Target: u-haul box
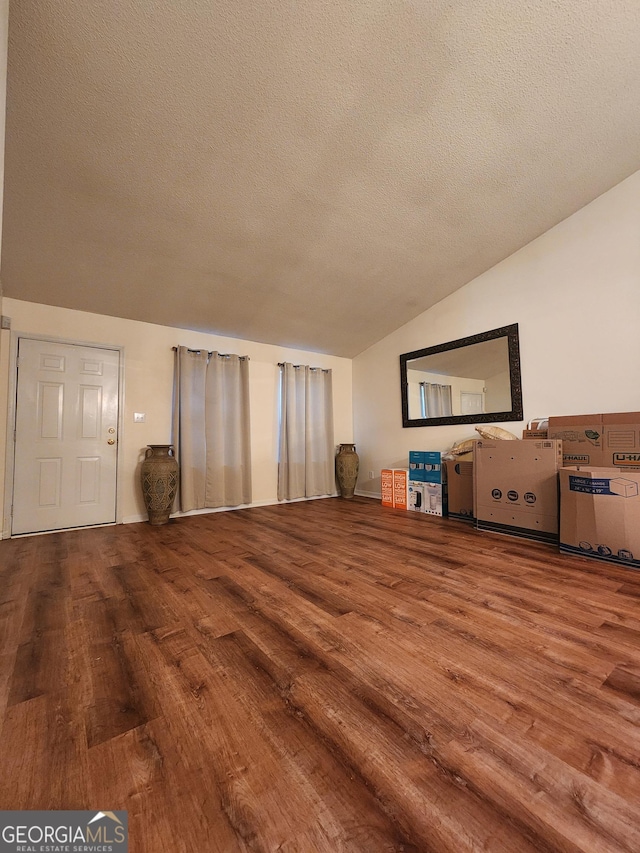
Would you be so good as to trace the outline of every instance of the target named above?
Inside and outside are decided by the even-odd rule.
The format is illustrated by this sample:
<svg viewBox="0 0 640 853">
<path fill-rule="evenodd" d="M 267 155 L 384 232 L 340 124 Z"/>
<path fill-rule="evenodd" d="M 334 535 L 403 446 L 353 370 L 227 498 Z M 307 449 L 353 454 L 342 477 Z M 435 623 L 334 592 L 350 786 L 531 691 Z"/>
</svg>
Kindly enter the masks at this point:
<svg viewBox="0 0 640 853">
<path fill-rule="evenodd" d="M 640 471 L 622 471 L 612 468 L 583 468 L 567 467 L 560 470 L 561 501 L 560 506 L 560 551 L 615 563 L 640 569 Z"/>
</svg>

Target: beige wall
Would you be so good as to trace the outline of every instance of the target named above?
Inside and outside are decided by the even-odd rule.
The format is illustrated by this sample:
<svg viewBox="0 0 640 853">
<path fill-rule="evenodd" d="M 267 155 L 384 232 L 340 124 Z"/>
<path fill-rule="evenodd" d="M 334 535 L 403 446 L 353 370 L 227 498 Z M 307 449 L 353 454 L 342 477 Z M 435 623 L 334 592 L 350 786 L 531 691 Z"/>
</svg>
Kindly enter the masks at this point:
<svg viewBox="0 0 640 853">
<path fill-rule="evenodd" d="M 461 393 L 465 392 L 476 393 L 482 393 L 484 388 L 484 381 L 470 378 L 430 373 L 425 371 L 407 370 L 408 392 L 408 403 L 409 417 L 412 419 L 421 417 L 420 393 L 419 382 L 441 383 L 451 385 L 452 411 L 454 415 L 459 415 L 461 411 Z"/>
<path fill-rule="evenodd" d="M 509 370 L 487 377 L 485 387 L 485 411 L 490 412 L 512 411 L 510 376 Z"/>
<path fill-rule="evenodd" d="M 640 355 L 640 171 L 493 268 L 354 359 L 354 430 L 361 460 L 358 492 L 379 495 L 379 468 L 390 466 L 406 466 L 409 449 L 445 450 L 455 441 L 478 436 L 471 426 L 402 428 L 399 371 L 399 354 L 513 323 L 519 324 L 525 421 L 541 416 L 606 411 L 640 410 L 638 378 Z M 500 425 L 518 434 L 523 424 L 505 423 Z M 373 480 L 368 479 L 368 470 L 376 472 Z"/>
<path fill-rule="evenodd" d="M 446 450 L 454 441 L 477 435 L 471 427 L 442 427 L 402 428 L 399 377 L 399 354 L 512 323 L 519 322 L 525 421 L 553 414 L 577 414 L 598 411 L 640 410 L 637 376 L 640 361 L 640 171 L 580 211 L 353 360 L 353 433 L 352 428 L 352 364 L 349 360 L 10 300 L 3 300 L 2 312 L 13 317 L 13 330 L 98 343 L 120 344 L 125 347 L 126 379 L 122 516 L 127 520 L 142 518 L 143 510 L 136 474 L 145 445 L 169 441 L 172 370 L 171 346 L 178 344 L 248 354 L 251 358 L 254 500 L 257 504 L 276 500 L 277 361 L 290 360 L 334 369 L 335 443 L 355 441 L 361 459 L 358 489 L 361 494 L 379 495 L 379 468 L 388 466 L 405 467 L 410 449 Z M 7 348 L 3 343 L 0 380 L 0 402 L 6 399 L 9 366 Z M 147 412 L 146 424 L 133 424 L 133 411 Z M 504 423 L 504 427 L 518 433 L 523 424 Z M 4 463 L 4 435 L 0 434 L 0 464 Z"/>
<path fill-rule="evenodd" d="M 253 495 L 255 505 L 277 501 L 278 362 L 289 361 L 333 369 L 335 443 L 353 442 L 351 360 L 286 348 L 31 303 L 5 298 L 2 303 L 4 313 L 12 317 L 12 334 L 25 333 L 98 344 L 124 345 L 125 377 L 125 399 L 124 430 L 120 437 L 124 462 L 120 477 L 122 487 L 120 513 L 125 522 L 146 519 L 138 475 L 143 450 L 149 443 L 168 443 L 171 438 L 171 422 L 174 344 L 250 356 L 250 377 Z M 11 366 L 6 358 L 0 383 L 6 390 Z M 146 423 L 133 424 L 133 412 L 146 413 Z M 4 460 L 5 447 L 0 449 Z M 9 528 L 5 519 L 4 531 Z"/>
<path fill-rule="evenodd" d="M 0 234 L 2 225 L 3 196 L 4 180 L 4 146 L 6 115 L 6 96 L 9 0 L 0 0 Z M 2 378 L 7 374 L 10 344 L 10 331 L 0 330 L 0 509 L 2 505 L 2 497 L 4 493 L 5 471 L 5 455 L 2 451 L 5 446 L 6 438 L 6 419 L 3 415 L 7 408 L 8 403 L 6 382 Z M 2 282 L 0 278 L 0 315 L 2 312 Z M 2 535 L 2 527 L 0 523 L 0 538 Z M 0 513 L 0 521 L 3 519 Z"/>
</svg>

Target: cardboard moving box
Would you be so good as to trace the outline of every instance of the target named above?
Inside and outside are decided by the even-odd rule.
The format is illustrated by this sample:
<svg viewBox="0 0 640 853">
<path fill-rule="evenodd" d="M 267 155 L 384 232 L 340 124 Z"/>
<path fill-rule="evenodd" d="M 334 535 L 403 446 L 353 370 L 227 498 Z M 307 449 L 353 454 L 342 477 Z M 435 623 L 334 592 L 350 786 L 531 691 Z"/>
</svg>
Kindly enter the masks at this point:
<svg viewBox="0 0 640 853">
<path fill-rule="evenodd" d="M 393 499 L 393 468 L 381 469 L 381 500 L 382 506 L 393 507 L 394 504 Z"/>
<path fill-rule="evenodd" d="M 408 493 L 408 469 L 404 468 L 387 468 L 381 470 L 381 502 L 383 506 L 405 509 L 407 509 Z"/>
<path fill-rule="evenodd" d="M 524 429 L 522 435 L 522 440 L 528 440 L 530 439 L 537 440 L 548 439 L 548 429 Z"/>
<path fill-rule="evenodd" d="M 453 460 L 446 460 L 445 465 L 448 499 L 448 516 L 454 519 L 471 522 L 474 520 L 473 505 L 473 452 L 459 456 Z"/>
<path fill-rule="evenodd" d="M 629 412 L 555 417 L 549 417 L 548 438 L 563 440 L 563 462 L 564 466 L 617 467 L 628 470 L 640 469 L 640 412 Z"/>
<path fill-rule="evenodd" d="M 603 459 L 603 445 L 602 441 L 603 427 L 601 414 L 588 415 L 549 417 L 548 434 L 549 440 L 562 440 L 563 462 L 564 466 L 581 465 L 601 466 Z"/>
<path fill-rule="evenodd" d="M 622 468 L 627 470 L 640 468 L 640 412 L 630 412 L 628 413 L 611 413 L 602 415 L 603 433 L 603 465 Z"/>
<path fill-rule="evenodd" d="M 640 471 L 621 471 L 614 468 L 589 467 L 585 468 L 565 467 L 560 470 L 561 503 L 560 510 L 560 551 L 633 567 L 640 568 Z"/>
<path fill-rule="evenodd" d="M 394 508 L 407 510 L 409 503 L 409 473 L 408 469 L 393 469 L 393 496 Z"/>
<path fill-rule="evenodd" d="M 477 528 L 549 542 L 558 542 L 558 471 L 562 464 L 562 442 L 556 440 L 498 441 L 481 440 L 476 442 L 474 454 L 474 507 Z"/>
</svg>

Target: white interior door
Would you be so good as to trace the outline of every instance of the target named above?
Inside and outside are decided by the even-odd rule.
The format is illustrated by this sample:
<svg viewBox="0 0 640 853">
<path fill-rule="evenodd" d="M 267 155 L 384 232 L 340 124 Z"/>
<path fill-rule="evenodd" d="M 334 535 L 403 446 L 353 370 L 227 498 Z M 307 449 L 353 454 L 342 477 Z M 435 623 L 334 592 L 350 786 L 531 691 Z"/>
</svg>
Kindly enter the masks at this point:
<svg viewBox="0 0 640 853">
<path fill-rule="evenodd" d="M 484 413 L 484 397 L 483 393 L 467 392 L 461 392 L 460 396 L 461 404 L 461 415 Z"/>
<path fill-rule="evenodd" d="M 119 351 L 109 349 L 20 338 L 18 345 L 18 366 L 12 534 L 29 533 L 116 522 L 117 438 L 119 399 Z"/>
</svg>

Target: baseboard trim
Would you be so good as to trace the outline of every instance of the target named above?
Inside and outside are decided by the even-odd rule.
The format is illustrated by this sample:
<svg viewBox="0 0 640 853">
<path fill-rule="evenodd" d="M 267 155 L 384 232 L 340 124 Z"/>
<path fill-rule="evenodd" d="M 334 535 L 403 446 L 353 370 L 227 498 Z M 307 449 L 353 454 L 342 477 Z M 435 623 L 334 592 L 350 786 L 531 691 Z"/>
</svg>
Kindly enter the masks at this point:
<svg viewBox="0 0 640 853">
<path fill-rule="evenodd" d="M 559 542 L 559 534 L 546 531 L 508 525 L 483 519 L 476 519 L 476 529 L 501 534 L 544 542 L 557 545 Z"/>
<path fill-rule="evenodd" d="M 381 492 L 377 492 L 365 491 L 361 489 L 356 489 L 354 493 L 358 496 L 381 500 Z"/>
<path fill-rule="evenodd" d="M 300 498 L 282 501 L 276 500 L 268 500 L 252 502 L 251 504 L 245 504 L 229 507 L 205 508 L 182 512 L 171 513 L 170 518 L 180 518 L 214 513 L 227 512 L 260 507 L 267 506 L 317 500 L 338 497 L 338 492 L 327 495 Z M 126 516 L 121 520 L 123 524 L 146 522 L 148 518 L 146 514 Z"/>
</svg>

